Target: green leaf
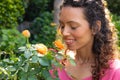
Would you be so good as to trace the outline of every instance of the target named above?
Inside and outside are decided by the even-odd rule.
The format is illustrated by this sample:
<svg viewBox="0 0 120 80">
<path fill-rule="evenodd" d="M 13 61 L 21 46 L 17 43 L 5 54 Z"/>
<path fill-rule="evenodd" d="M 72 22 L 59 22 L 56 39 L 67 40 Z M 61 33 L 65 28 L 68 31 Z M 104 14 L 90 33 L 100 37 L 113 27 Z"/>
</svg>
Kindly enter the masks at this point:
<svg viewBox="0 0 120 80">
<path fill-rule="evenodd" d="M 42 72 L 42 74 L 46 77 L 50 76 L 50 75 L 47 69 L 43 69 Z"/>
<path fill-rule="evenodd" d="M 59 54 L 55 56 L 57 58 L 55 59 L 62 60 L 63 59 L 63 55 L 59 55 Z"/>
<path fill-rule="evenodd" d="M 43 66 L 49 66 L 49 61 L 47 59 L 43 58 L 39 58 L 39 63 Z"/>
<path fill-rule="evenodd" d="M 12 71 L 16 71 L 16 68 L 13 66 L 8 66 L 7 69 L 12 72 Z"/>
<path fill-rule="evenodd" d="M 26 59 L 22 56 L 19 56 L 19 59 L 17 63 L 18 66 L 22 66 L 22 65 L 25 60 Z"/>
<path fill-rule="evenodd" d="M 22 72 L 20 76 L 21 77 L 20 80 L 27 80 L 27 74 L 23 72 Z"/>
<path fill-rule="evenodd" d="M 19 47 L 18 49 L 21 51 L 25 51 L 26 49 L 26 47 Z"/>
<path fill-rule="evenodd" d="M 38 80 L 36 76 L 34 75 L 30 75 L 28 78 L 28 80 Z"/>
<path fill-rule="evenodd" d="M 9 59 L 5 59 L 2 61 L 9 63 L 11 61 Z"/>
<path fill-rule="evenodd" d="M 61 65 L 60 63 L 55 60 L 50 61 L 52 62 L 52 64 L 58 67 L 62 66 Z"/>
<path fill-rule="evenodd" d="M 45 80 L 53 80 L 53 78 L 51 77 L 47 77 L 47 79 Z M 59 79 L 58 78 L 58 80 L 59 80 Z"/>
<path fill-rule="evenodd" d="M 9 64 L 13 64 L 15 62 L 13 60 L 5 59 L 2 61 L 9 63 Z"/>
<path fill-rule="evenodd" d="M 29 67 L 29 63 L 27 63 L 24 67 L 24 71 L 27 72 Z"/>
<path fill-rule="evenodd" d="M 30 58 L 31 54 L 31 52 L 27 50 L 26 50 L 24 54 L 25 58 Z"/>
<path fill-rule="evenodd" d="M 3 73 L 8 75 L 8 74 L 4 68 L 0 67 L 0 72 L 2 73 L 3 71 Z"/>
<path fill-rule="evenodd" d="M 69 58 L 70 63 L 74 66 L 77 64 L 75 62 L 74 59 Z"/>
<path fill-rule="evenodd" d="M 37 63 L 37 62 L 39 59 L 39 57 L 35 55 L 36 56 L 32 56 L 32 61 L 33 63 Z"/>
</svg>

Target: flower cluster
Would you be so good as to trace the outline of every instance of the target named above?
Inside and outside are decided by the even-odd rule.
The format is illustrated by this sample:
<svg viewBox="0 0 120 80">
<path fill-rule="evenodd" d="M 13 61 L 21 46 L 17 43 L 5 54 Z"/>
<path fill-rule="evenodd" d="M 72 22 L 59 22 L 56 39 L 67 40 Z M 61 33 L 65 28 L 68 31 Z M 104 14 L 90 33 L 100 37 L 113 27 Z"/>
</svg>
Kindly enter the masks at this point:
<svg viewBox="0 0 120 80">
<path fill-rule="evenodd" d="M 30 47 L 31 46 L 33 48 L 35 48 L 33 49 L 37 51 L 39 56 L 45 56 L 49 51 L 49 50 L 54 52 L 58 52 L 58 50 L 61 51 L 65 49 L 65 47 L 61 40 L 59 39 L 56 40 L 52 43 L 55 45 L 56 49 L 50 48 L 51 49 L 46 48 L 48 47 L 46 46 L 42 43 L 36 44 L 32 44 L 32 45 L 28 43 L 30 42 L 28 41 L 30 36 L 30 34 L 29 30 L 25 30 L 22 32 L 23 36 L 27 38 L 27 44 L 26 48 L 31 48 Z M 23 47 L 18 48 L 22 51 L 21 49 L 23 49 Z M 27 46 L 29 45 L 29 47 Z M 25 47 L 24 46 L 24 48 L 25 48 Z"/>
<path fill-rule="evenodd" d="M 65 56 L 63 56 L 65 55 L 60 53 L 64 53 L 64 49 L 65 49 L 64 45 L 60 39 L 55 40 L 53 43 L 55 46 L 54 48 L 49 48 L 45 45 L 42 43 L 34 44 L 30 44 L 29 42 L 30 32 L 28 30 L 24 30 L 22 33 L 24 37 L 26 37 L 27 44 L 25 45 L 27 46 L 20 47 L 19 50 L 24 52 L 24 57 L 25 57 L 27 62 L 31 62 L 28 64 L 31 65 L 31 63 L 39 64 L 38 68 L 39 67 L 41 66 L 40 70 L 44 69 L 44 71 L 45 71 L 49 74 L 49 78 L 50 80 L 50 77 L 49 70 L 53 68 L 53 65 L 59 67 L 61 67 L 62 66 L 60 62 L 60 61 L 64 59 Z M 42 74 L 44 77 L 44 78 L 48 77 L 48 76 L 47 76 L 42 73 Z"/>
<path fill-rule="evenodd" d="M 0 77 L 1 75 L 3 76 L 1 77 L 0 78 L 0 80 L 53 80 L 50 74 L 49 70 L 53 69 L 56 65 L 56 67 L 60 67 L 60 69 L 63 65 L 61 63 L 63 59 L 67 58 L 71 60 L 71 62 L 73 62 L 71 58 L 68 57 L 64 54 L 63 54 L 65 51 L 65 47 L 63 43 L 62 43 L 60 39 L 55 40 L 53 43 L 55 46 L 54 48 L 49 48 L 45 45 L 43 43 L 33 44 L 32 44 L 29 42 L 30 34 L 29 30 L 24 30 L 22 33 L 23 35 L 26 39 L 26 45 L 21 47 L 19 47 L 19 51 L 21 52 L 18 53 L 21 53 L 20 56 L 16 57 L 17 56 L 9 56 L 11 57 L 7 59 L 3 59 L 0 63 L 1 67 L 0 65 Z M 57 77 L 55 77 L 55 80 L 59 78 Z M 56 74 L 55 74 L 56 76 L 58 75 Z"/>
</svg>

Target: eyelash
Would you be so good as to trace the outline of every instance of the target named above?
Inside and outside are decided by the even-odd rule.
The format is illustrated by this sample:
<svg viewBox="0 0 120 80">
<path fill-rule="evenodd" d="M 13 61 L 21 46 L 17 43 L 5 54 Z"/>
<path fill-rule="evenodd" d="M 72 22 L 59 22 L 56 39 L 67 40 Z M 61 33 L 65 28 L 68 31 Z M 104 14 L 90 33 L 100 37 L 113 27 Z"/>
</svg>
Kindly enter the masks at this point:
<svg viewBox="0 0 120 80">
<path fill-rule="evenodd" d="M 60 27 L 59 25 L 60 29 L 64 29 L 64 25 L 60 25 Z M 71 29 L 74 30 L 78 27 L 74 27 L 70 26 Z"/>
<path fill-rule="evenodd" d="M 78 27 L 71 27 L 72 30 L 74 30 Z"/>
<path fill-rule="evenodd" d="M 72 30 L 74 30 L 78 27 L 71 27 Z M 64 29 L 64 26 L 60 26 L 61 29 Z"/>
</svg>

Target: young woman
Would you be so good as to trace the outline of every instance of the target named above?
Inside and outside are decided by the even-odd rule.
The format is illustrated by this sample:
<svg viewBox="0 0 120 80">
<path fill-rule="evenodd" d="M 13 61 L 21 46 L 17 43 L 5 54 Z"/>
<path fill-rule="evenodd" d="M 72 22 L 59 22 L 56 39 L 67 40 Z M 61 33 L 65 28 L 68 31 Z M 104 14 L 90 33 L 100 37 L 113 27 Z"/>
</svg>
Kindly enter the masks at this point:
<svg viewBox="0 0 120 80">
<path fill-rule="evenodd" d="M 104 11 L 106 11 L 105 5 L 103 4 L 103 0 L 64 0 L 64 2 L 62 6 L 61 5 L 60 20 L 59 18 L 61 32 L 63 37 L 63 39 L 67 47 L 67 49 L 74 51 L 75 51 L 75 61 L 76 65 L 75 66 L 71 64 L 70 64 L 69 60 L 64 61 L 65 67 L 61 70 L 62 69 L 58 69 L 58 75 L 60 80 L 120 80 L 120 62 L 118 58 L 118 54 L 116 44 L 116 40 L 117 40 L 115 27 L 112 25 L 111 24 L 110 19 L 108 19 L 108 14 Z"/>
</svg>

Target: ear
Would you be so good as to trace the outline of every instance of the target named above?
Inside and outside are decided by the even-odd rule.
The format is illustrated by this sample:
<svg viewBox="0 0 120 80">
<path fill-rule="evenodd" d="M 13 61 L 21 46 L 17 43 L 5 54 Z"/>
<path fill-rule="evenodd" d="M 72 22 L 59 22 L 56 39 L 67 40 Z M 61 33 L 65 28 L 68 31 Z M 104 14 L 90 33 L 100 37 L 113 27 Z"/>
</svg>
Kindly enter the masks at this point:
<svg viewBox="0 0 120 80">
<path fill-rule="evenodd" d="M 99 32 L 101 28 L 101 21 L 98 20 L 97 19 L 96 24 L 94 27 L 93 25 L 92 32 L 94 36 L 97 32 Z"/>
<path fill-rule="evenodd" d="M 102 21 L 98 20 L 96 22 L 98 29 L 99 32 L 101 29 L 101 22 Z"/>
</svg>

